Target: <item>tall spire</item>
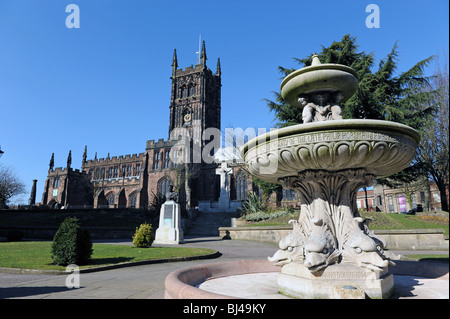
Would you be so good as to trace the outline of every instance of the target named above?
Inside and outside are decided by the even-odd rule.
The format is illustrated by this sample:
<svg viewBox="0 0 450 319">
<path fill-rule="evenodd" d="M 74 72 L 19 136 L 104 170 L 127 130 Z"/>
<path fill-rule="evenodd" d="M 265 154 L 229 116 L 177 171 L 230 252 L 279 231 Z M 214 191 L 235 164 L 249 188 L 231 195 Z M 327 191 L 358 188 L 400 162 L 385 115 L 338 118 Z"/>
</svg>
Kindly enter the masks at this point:
<svg viewBox="0 0 450 319">
<path fill-rule="evenodd" d="M 67 168 L 69 169 L 71 168 L 72 158 L 71 154 L 71 150 L 70 150 L 68 155 L 67 162 Z"/>
<path fill-rule="evenodd" d="M 174 49 L 173 59 L 172 66 L 172 76 L 174 77 L 176 75 L 176 71 L 178 67 L 177 58 L 176 49 Z"/>
<path fill-rule="evenodd" d="M 86 163 L 87 159 L 87 146 L 86 144 L 83 155 L 83 160 L 82 162 L 83 164 Z"/>
<path fill-rule="evenodd" d="M 53 170 L 54 166 L 54 154 L 53 152 L 49 163 L 49 170 Z"/>
<path fill-rule="evenodd" d="M 205 41 L 203 41 L 201 55 L 201 62 L 202 66 L 206 67 L 206 62 L 207 58 L 206 53 Z"/>
<path fill-rule="evenodd" d="M 220 58 L 218 58 L 217 64 L 216 75 L 220 77 L 221 75 L 221 71 Z"/>
</svg>

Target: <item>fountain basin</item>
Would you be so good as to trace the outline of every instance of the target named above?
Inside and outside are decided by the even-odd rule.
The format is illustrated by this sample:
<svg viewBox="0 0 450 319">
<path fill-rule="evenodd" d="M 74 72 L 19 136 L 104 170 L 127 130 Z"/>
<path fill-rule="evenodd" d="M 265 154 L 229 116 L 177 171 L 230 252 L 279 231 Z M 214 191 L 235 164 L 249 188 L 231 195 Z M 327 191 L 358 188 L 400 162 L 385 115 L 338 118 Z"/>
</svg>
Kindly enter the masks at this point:
<svg viewBox="0 0 450 319">
<path fill-rule="evenodd" d="M 236 296 L 241 294 L 235 294 L 231 293 L 229 287 L 223 286 L 234 276 L 239 276 L 241 280 L 233 290 L 240 290 L 246 279 L 250 280 L 259 274 L 268 274 L 273 278 L 273 275 L 280 276 L 280 268 L 274 266 L 266 260 L 242 260 L 236 261 L 206 264 L 187 267 L 177 270 L 169 274 L 165 282 L 165 299 L 227 299 L 246 298 Z M 397 265 L 390 268 L 390 272 L 394 275 L 394 279 L 396 288 L 395 299 L 402 298 L 430 299 L 443 298 L 448 298 L 448 264 L 432 262 L 424 262 L 396 260 Z M 206 281 L 210 281 L 209 287 L 214 286 L 216 293 L 197 287 Z M 262 288 L 272 287 L 276 290 L 277 280 L 273 279 L 273 282 L 265 282 Z M 428 278 L 425 284 L 419 283 L 417 279 L 412 280 L 407 277 L 412 276 L 415 278 Z M 338 288 L 342 288 L 346 287 L 346 280 L 343 280 L 341 284 Z M 350 298 L 345 295 L 339 295 L 335 298 Z M 359 297 L 354 295 L 349 297 L 351 298 Z M 232 284 L 237 282 L 233 279 Z M 246 276 L 249 274 L 253 276 Z"/>
<path fill-rule="evenodd" d="M 258 273 L 265 273 L 280 272 L 280 268 L 267 260 L 240 260 L 236 261 L 199 265 L 185 268 L 174 271 L 167 276 L 165 282 L 165 299 L 235 299 L 235 297 L 219 294 L 196 288 L 195 286 L 209 280 L 217 278 Z"/>
<path fill-rule="evenodd" d="M 414 157 L 416 148 L 420 140 L 420 136 L 418 132 L 408 126 L 390 121 L 350 119 L 352 120 L 342 120 L 306 123 L 274 130 L 250 140 L 241 150 L 242 156 L 246 162 L 252 175 L 269 182 L 278 183 L 279 178 L 295 175 L 304 170 L 317 170 L 338 171 L 348 169 L 364 169 L 367 173 L 377 177 L 383 177 L 391 175 L 407 167 Z"/>
</svg>

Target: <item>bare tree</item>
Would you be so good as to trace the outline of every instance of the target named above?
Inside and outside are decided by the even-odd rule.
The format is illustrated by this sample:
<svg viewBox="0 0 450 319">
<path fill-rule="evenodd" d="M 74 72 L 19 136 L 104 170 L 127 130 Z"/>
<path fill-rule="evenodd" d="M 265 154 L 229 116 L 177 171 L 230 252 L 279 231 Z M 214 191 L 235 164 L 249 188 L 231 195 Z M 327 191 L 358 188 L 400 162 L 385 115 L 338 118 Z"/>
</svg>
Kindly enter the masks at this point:
<svg viewBox="0 0 450 319">
<path fill-rule="evenodd" d="M 0 209 L 6 206 L 11 198 L 17 195 L 23 194 L 26 192 L 24 184 L 20 181 L 11 168 L 6 166 L 0 165 Z"/>
<path fill-rule="evenodd" d="M 418 153 L 423 169 L 426 173 L 436 184 L 440 192 L 442 206 L 442 210 L 449 211 L 447 194 L 449 183 L 449 78 L 448 67 L 445 56 L 443 68 L 437 58 L 437 66 L 432 84 L 432 88 L 437 92 L 431 102 L 435 105 L 436 110 L 432 121 L 425 124 L 422 136 L 422 140 L 418 149 Z"/>
</svg>

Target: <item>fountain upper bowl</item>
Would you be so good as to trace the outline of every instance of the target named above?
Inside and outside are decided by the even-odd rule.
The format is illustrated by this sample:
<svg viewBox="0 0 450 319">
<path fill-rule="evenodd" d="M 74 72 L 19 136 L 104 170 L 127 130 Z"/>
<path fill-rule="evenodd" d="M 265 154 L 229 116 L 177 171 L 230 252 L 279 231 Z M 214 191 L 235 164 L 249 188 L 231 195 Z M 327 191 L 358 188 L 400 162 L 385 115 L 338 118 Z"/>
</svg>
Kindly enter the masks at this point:
<svg viewBox="0 0 450 319">
<path fill-rule="evenodd" d="M 311 94 L 317 92 L 341 92 L 343 95 L 341 102 L 343 102 L 350 98 L 356 91 L 358 87 L 358 81 L 356 72 L 351 68 L 343 65 L 327 63 L 329 64 L 322 64 L 312 65 L 295 71 L 285 77 L 281 84 L 281 96 L 291 105 L 300 107 L 302 105 L 297 101 L 300 94 Z"/>
</svg>

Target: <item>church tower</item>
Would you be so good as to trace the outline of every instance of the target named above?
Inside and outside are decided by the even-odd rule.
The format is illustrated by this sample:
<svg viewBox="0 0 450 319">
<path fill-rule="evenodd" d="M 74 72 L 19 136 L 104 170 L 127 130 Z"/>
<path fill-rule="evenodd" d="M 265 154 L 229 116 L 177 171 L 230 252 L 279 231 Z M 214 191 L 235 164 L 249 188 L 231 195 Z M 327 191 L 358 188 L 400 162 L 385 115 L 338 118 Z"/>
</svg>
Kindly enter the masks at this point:
<svg viewBox="0 0 450 319">
<path fill-rule="evenodd" d="M 172 80 L 170 110 L 169 135 L 175 128 L 185 128 L 189 129 L 192 137 L 192 130 L 194 125 L 199 125 L 201 132 L 208 128 L 216 128 L 220 130 L 221 116 L 221 76 L 220 59 L 218 60 L 216 74 L 206 67 L 206 62 L 207 58 L 206 54 L 205 41 L 203 41 L 199 62 L 195 67 L 192 65 L 183 69 L 178 69 L 177 54 L 176 49 L 174 52 L 172 66 Z"/>
</svg>

